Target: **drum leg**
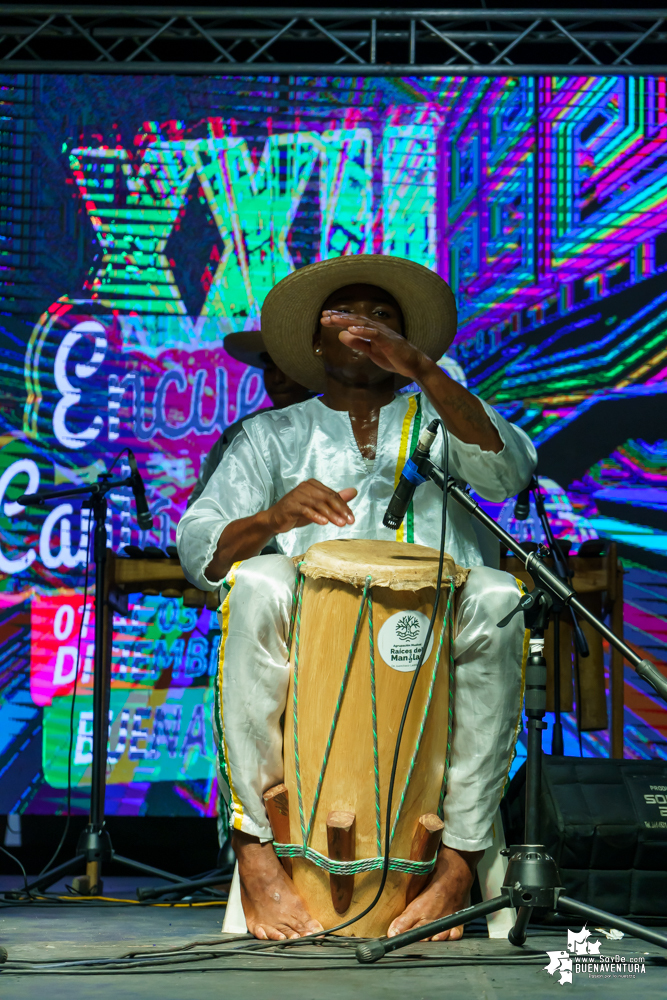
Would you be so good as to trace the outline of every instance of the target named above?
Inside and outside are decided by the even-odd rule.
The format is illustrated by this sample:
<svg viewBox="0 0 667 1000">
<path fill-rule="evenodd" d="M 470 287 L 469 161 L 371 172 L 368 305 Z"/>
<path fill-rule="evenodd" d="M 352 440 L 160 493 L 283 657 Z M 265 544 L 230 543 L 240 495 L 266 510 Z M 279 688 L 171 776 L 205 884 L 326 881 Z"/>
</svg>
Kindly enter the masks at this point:
<svg viewBox="0 0 667 1000">
<path fill-rule="evenodd" d="M 263 795 L 264 801 L 275 842 L 280 843 L 290 843 L 289 800 L 289 793 L 285 784 L 280 784 L 268 790 Z M 292 878 L 292 863 L 290 858 L 284 857 L 280 859 L 288 876 Z"/>
<path fill-rule="evenodd" d="M 444 822 L 434 814 L 424 814 L 419 819 L 412 843 L 410 855 L 410 860 L 417 861 L 431 861 L 435 856 L 440 844 Z M 413 875 L 409 881 L 406 897 L 406 904 L 408 904 L 422 891 L 430 877 L 430 873 L 426 874 Z"/>
<path fill-rule="evenodd" d="M 327 838 L 329 859 L 343 861 L 355 861 L 355 852 L 356 818 L 354 812 L 342 811 L 333 811 L 328 814 L 327 821 Z M 354 888 L 354 875 L 340 875 L 330 874 L 330 888 L 332 901 L 335 911 L 340 914 L 345 913 L 351 904 Z"/>
</svg>

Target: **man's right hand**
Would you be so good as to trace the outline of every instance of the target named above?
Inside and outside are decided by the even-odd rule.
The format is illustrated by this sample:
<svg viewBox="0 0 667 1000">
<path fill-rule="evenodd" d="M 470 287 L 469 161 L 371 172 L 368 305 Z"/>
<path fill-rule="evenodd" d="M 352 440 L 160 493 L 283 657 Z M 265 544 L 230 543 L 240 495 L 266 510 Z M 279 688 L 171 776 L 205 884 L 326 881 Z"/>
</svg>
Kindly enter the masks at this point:
<svg viewBox="0 0 667 1000">
<path fill-rule="evenodd" d="M 340 527 L 354 523 L 355 518 L 348 504 L 357 494 L 357 489 L 347 488 L 336 492 L 315 479 L 310 479 L 300 484 L 278 501 L 266 512 L 273 535 L 287 532 L 295 528 L 302 527 L 310 523 L 324 525 L 332 523 Z"/>
<path fill-rule="evenodd" d="M 323 525 L 331 523 L 340 527 L 354 523 L 355 518 L 348 504 L 358 493 L 355 488 L 346 488 L 337 492 L 316 480 L 312 479 L 300 484 L 268 509 L 247 517 L 229 523 L 219 538 L 216 551 L 205 571 L 207 579 L 213 582 L 221 581 L 234 563 L 257 555 L 272 537 L 311 523 Z"/>
</svg>

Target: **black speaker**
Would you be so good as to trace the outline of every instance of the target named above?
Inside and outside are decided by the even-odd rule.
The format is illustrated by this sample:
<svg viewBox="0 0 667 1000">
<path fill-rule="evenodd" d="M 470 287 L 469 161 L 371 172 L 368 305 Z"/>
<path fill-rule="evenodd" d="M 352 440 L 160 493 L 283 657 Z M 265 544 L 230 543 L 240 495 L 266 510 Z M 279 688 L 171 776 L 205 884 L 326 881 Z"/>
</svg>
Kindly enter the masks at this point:
<svg viewBox="0 0 667 1000">
<path fill-rule="evenodd" d="M 566 894 L 590 905 L 648 924 L 665 923 L 667 916 L 667 762 L 544 756 L 542 773 L 541 840 L 559 865 Z M 501 805 L 507 844 L 522 844 L 525 800 L 525 763 L 514 776 Z"/>
</svg>

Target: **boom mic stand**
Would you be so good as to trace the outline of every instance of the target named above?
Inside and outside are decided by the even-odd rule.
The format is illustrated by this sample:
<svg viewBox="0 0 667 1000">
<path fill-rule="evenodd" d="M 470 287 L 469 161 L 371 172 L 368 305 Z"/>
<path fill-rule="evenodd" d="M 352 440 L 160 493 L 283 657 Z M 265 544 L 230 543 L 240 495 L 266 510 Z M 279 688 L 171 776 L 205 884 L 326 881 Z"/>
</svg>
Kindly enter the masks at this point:
<svg viewBox="0 0 667 1000">
<path fill-rule="evenodd" d="M 67 861 L 43 873 L 27 885 L 26 891 L 43 891 L 62 877 L 85 864 L 86 875 L 78 878 L 78 889 L 85 895 L 100 895 L 103 891 L 101 873 L 103 863 L 114 861 L 125 867 L 175 883 L 186 882 L 183 878 L 131 859 L 120 856 L 114 851 L 109 834 L 105 827 L 105 799 L 108 729 L 108 710 L 110 679 L 108 670 L 109 660 L 105 653 L 111 637 L 105 608 L 109 597 L 106 573 L 107 557 L 107 538 L 106 533 L 107 495 L 111 490 L 127 487 L 137 490 L 137 472 L 124 479 L 111 480 L 108 473 L 99 476 L 97 482 L 89 485 L 22 495 L 18 499 L 21 504 L 39 506 L 50 500 L 59 500 L 69 497 L 88 496 L 85 505 L 91 509 L 94 522 L 95 600 L 92 767 L 89 821 L 78 841 L 76 855 Z M 79 663 L 74 682 L 76 691 Z"/>
<path fill-rule="evenodd" d="M 564 605 L 560 602 L 554 602 L 552 611 L 554 623 L 553 656 L 554 666 L 554 720 L 551 751 L 553 755 L 562 756 L 564 752 L 563 733 L 561 717 L 560 636 L 560 621 Z M 553 557 L 555 574 L 567 584 L 571 575 L 568 570 L 567 563 L 559 544 L 555 538 L 546 512 L 544 500 L 537 477 L 533 476 L 525 492 L 529 495 L 532 491 L 537 513 L 543 529 L 547 545 Z M 589 650 L 586 638 L 573 610 L 570 606 L 569 610 L 573 627 L 575 644 L 580 657 L 589 657 Z M 520 505 L 517 501 L 514 512 L 515 519 L 525 520 L 528 514 L 528 504 L 520 511 Z"/>
<path fill-rule="evenodd" d="M 650 661 L 643 660 L 577 599 L 575 591 L 563 580 L 542 563 L 538 553 L 525 551 L 515 539 L 482 510 L 474 499 L 451 476 L 446 482 L 444 472 L 429 462 L 420 466 L 421 474 L 429 478 L 488 529 L 521 560 L 534 580 L 535 590 L 522 596 L 517 606 L 498 626 L 503 627 L 519 612 L 523 613 L 526 628 L 530 630 L 529 654 L 526 667 L 525 708 L 527 719 L 526 800 L 524 844 L 513 846 L 503 852 L 510 858 L 500 895 L 394 937 L 371 940 L 358 945 L 355 954 L 360 963 L 371 963 L 379 960 L 387 953 L 507 907 L 517 907 L 517 919 L 507 938 L 518 947 L 525 942 L 528 924 L 535 907 L 576 915 L 605 924 L 667 949 L 667 937 L 633 922 L 565 896 L 557 864 L 540 842 L 540 811 L 542 756 L 542 732 L 546 727 L 546 662 L 543 655 L 544 635 L 555 602 L 573 609 L 619 650 L 640 676 L 649 683 L 663 700 L 667 701 L 667 680 Z"/>
</svg>

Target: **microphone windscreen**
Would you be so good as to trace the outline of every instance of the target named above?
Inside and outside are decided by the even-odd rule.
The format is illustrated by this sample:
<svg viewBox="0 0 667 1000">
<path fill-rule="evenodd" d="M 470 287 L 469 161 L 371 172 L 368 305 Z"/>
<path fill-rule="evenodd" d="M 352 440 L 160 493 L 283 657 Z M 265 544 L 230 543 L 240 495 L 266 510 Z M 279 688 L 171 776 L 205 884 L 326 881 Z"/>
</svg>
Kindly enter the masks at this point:
<svg viewBox="0 0 667 1000">
<path fill-rule="evenodd" d="M 153 518 L 149 511 L 143 511 L 137 513 L 137 522 L 140 528 L 147 530 L 151 529 L 153 526 Z"/>
<path fill-rule="evenodd" d="M 513 515 L 516 520 L 525 520 L 528 518 L 530 511 L 530 487 L 527 487 L 518 494 L 515 504 Z"/>
</svg>

